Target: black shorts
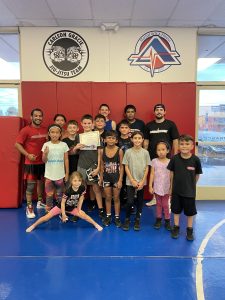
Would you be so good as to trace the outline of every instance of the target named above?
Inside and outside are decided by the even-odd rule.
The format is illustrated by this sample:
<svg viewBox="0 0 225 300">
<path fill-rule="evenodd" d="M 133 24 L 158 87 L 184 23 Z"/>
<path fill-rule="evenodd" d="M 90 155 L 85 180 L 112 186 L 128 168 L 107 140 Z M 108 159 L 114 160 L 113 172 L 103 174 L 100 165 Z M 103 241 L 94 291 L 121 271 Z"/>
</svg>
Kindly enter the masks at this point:
<svg viewBox="0 0 225 300">
<path fill-rule="evenodd" d="M 186 216 L 193 216 L 197 214 L 195 199 L 196 198 L 189 197 L 185 197 L 175 194 L 173 194 L 171 198 L 171 209 L 172 213 L 177 214 L 181 214 L 182 210 L 183 211 Z"/>
<path fill-rule="evenodd" d="M 109 187 L 117 188 L 117 181 L 116 183 L 103 181 L 103 186 L 104 188 Z"/>
<path fill-rule="evenodd" d="M 34 181 L 38 180 L 42 180 L 44 176 L 45 170 L 45 164 L 25 164 L 24 167 L 24 179 L 27 180 L 34 180 Z"/>
</svg>

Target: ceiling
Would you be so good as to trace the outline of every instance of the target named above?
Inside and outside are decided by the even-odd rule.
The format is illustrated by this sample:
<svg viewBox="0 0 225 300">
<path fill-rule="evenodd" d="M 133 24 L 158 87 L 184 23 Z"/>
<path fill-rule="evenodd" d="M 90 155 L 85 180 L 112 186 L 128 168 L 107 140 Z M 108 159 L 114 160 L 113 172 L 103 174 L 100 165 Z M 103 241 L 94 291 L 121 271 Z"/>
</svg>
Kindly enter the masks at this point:
<svg viewBox="0 0 225 300">
<path fill-rule="evenodd" d="M 66 0 L 62 1 L 56 0 L 0 0 L 0 10 L 1 14 L 0 21 L 0 26 L 60 26 L 58 27 L 73 26 L 98 27 L 103 22 L 117 22 L 120 27 L 132 27 L 136 26 L 151 27 L 225 27 L 225 0 L 159 0 L 155 1 L 151 0 Z"/>
<path fill-rule="evenodd" d="M 70 27 L 100 27 L 102 23 L 117 23 L 119 27 L 150 27 L 156 29 L 160 27 L 192 27 L 212 29 L 223 28 L 225 33 L 225 0 L 127 0 L 65 0 L 61 1 L 57 0 L 0 0 L 0 30 L 4 27 L 26 27 L 47 26 Z M 209 41 L 207 36 L 202 36 L 202 44 L 199 49 L 199 55 L 203 57 L 225 57 L 225 38 L 221 36 L 216 36 L 213 42 Z M 7 38 L 1 35 L 0 38 L 0 57 L 7 60 L 8 58 L 15 59 L 16 51 L 18 54 L 18 47 L 15 46 L 15 38 Z"/>
</svg>

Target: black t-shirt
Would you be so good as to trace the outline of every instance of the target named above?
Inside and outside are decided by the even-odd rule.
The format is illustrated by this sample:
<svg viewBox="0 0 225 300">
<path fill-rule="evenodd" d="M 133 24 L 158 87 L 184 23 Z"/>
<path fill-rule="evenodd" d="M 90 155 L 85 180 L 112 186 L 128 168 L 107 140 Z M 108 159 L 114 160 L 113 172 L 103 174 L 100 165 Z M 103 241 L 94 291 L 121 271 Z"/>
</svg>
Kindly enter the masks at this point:
<svg viewBox="0 0 225 300">
<path fill-rule="evenodd" d="M 153 159 L 157 157 L 156 150 L 156 146 L 159 141 L 164 141 L 168 143 L 169 143 L 171 150 L 172 148 L 173 140 L 178 139 L 179 137 L 179 133 L 177 128 L 174 122 L 166 119 L 161 123 L 157 123 L 155 120 L 150 122 L 146 124 L 145 129 L 145 139 L 149 140 L 149 145 L 148 150 L 150 154 L 150 158 Z"/>
<path fill-rule="evenodd" d="M 182 158 L 180 154 L 180 153 L 172 157 L 167 167 L 169 170 L 174 172 L 173 185 L 172 189 L 172 193 L 175 194 L 185 197 L 192 197 L 192 198 L 196 196 L 196 175 L 198 174 L 202 174 L 202 169 L 200 160 L 197 156 L 193 154 L 190 158 L 186 159 Z"/>
<path fill-rule="evenodd" d="M 145 129 L 145 123 L 143 121 L 139 119 L 134 119 L 136 120 L 132 123 L 130 123 L 127 119 L 124 119 L 120 122 L 124 121 L 125 121 L 129 122 L 130 126 L 130 129 L 131 133 L 138 131 L 141 131 L 144 135 Z M 120 123 L 117 126 L 117 131 L 119 131 L 119 125 Z"/>
<path fill-rule="evenodd" d="M 141 131 L 144 135 L 145 128 L 145 124 L 142 120 L 136 119 L 135 122 L 131 123 L 130 124 L 131 133 L 138 131 Z"/>
<path fill-rule="evenodd" d="M 79 154 L 77 153 L 73 154 L 69 154 L 69 174 L 70 174 L 75 171 L 77 170 L 77 166 L 79 157 Z M 63 139 L 62 141 L 66 143 L 68 145 L 69 149 L 70 149 L 76 146 L 79 142 L 79 137 L 77 134 L 75 137 L 75 140 L 72 140 L 69 138 L 68 137 Z"/>
<path fill-rule="evenodd" d="M 128 150 L 130 147 L 131 149 L 133 145 L 130 138 L 128 138 L 124 139 L 120 137 L 118 140 L 118 147 L 123 150 L 123 153 L 127 152 L 125 151 Z"/>
<path fill-rule="evenodd" d="M 81 185 L 76 192 L 72 187 L 70 187 L 68 188 L 65 193 L 64 193 L 62 198 L 66 200 L 65 205 L 65 211 L 71 212 L 70 211 L 77 207 L 78 203 L 79 200 L 81 196 L 85 194 L 85 189 L 84 185 Z M 61 202 L 56 205 L 60 208 L 61 208 Z"/>
</svg>

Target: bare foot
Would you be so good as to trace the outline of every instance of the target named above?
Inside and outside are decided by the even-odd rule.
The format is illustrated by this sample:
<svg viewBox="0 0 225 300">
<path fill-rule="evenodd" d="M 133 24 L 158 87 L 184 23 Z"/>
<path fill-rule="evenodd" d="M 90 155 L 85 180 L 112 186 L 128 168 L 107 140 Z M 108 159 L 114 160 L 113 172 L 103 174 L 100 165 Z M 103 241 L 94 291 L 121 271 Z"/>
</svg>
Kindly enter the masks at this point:
<svg viewBox="0 0 225 300">
<path fill-rule="evenodd" d="M 32 231 L 35 227 L 32 225 L 26 229 L 27 234 L 28 233 Z"/>
<path fill-rule="evenodd" d="M 97 224 L 95 227 L 98 231 L 102 231 L 103 230 L 103 226 L 102 228 L 101 226 Z"/>
</svg>

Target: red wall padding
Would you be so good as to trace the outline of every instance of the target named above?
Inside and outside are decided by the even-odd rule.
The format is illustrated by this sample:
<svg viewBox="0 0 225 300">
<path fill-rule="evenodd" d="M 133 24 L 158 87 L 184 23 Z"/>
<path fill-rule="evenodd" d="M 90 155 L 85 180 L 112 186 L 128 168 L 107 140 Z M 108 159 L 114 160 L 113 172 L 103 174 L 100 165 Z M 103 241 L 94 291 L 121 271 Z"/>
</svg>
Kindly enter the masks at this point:
<svg viewBox="0 0 225 300">
<path fill-rule="evenodd" d="M 196 83 L 149 83 L 101 82 L 42 82 L 22 82 L 22 97 L 23 115 L 25 119 L 29 120 L 31 110 L 36 107 L 42 108 L 44 112 L 44 124 L 48 125 L 53 122 L 53 118 L 56 113 L 63 113 L 68 119 L 75 119 L 79 122 L 82 115 L 88 113 L 94 116 L 98 113 L 98 108 L 101 103 L 107 103 L 111 110 L 111 119 L 119 122 L 123 117 L 123 109 L 128 104 L 132 104 L 136 106 L 137 110 L 137 118 L 142 119 L 145 123 L 153 119 L 153 108 L 156 103 L 164 103 L 167 111 L 166 118 L 173 120 L 177 125 L 180 133 L 188 133 L 195 137 L 195 121 L 196 99 Z"/>
<path fill-rule="evenodd" d="M 23 182 L 22 177 L 22 170 L 20 161 L 20 156 L 18 152 L 14 147 L 16 138 L 18 133 L 23 126 L 23 122 L 22 118 L 16 117 L 0 117 L 0 128 L 2 128 L 1 132 L 2 146 L 0 149 L 0 164 L 1 168 L 0 177 L 1 186 L 0 199 L 0 208 L 15 208 L 19 207 L 22 201 L 22 186 Z"/>
<path fill-rule="evenodd" d="M 56 92 L 57 82 L 22 82 L 22 88 L 21 86 L 22 94 L 22 109 L 23 117 L 26 121 L 30 122 L 30 114 L 33 108 L 39 108 L 43 110 L 44 114 L 43 126 L 47 126 L 54 122 L 53 121 L 54 116 L 58 111 Z"/>
<path fill-rule="evenodd" d="M 81 117 L 85 114 L 92 114 L 91 88 L 91 83 L 85 82 L 67 83 L 63 83 L 61 82 L 57 84 L 57 112 L 66 115 L 67 120 L 74 119 L 80 122 Z"/>
<path fill-rule="evenodd" d="M 166 117 L 169 119 L 174 121 L 177 125 L 180 134 L 186 133 L 192 135 L 195 139 L 195 129 L 196 107 L 196 83 L 162 83 L 162 102 L 165 104 L 167 111 Z"/>
<path fill-rule="evenodd" d="M 180 132 L 185 132 L 195 136 L 195 121 L 196 99 L 196 83 L 127 83 L 115 82 L 111 83 L 79 82 L 23 82 L 22 85 L 22 98 L 23 116 L 26 120 L 30 121 L 30 113 L 33 108 L 38 107 L 42 108 L 44 112 L 44 124 L 48 125 L 53 122 L 53 118 L 56 113 L 64 113 L 68 119 L 72 118 L 80 121 L 82 114 L 89 113 L 95 116 L 98 112 L 99 104 L 106 103 L 110 106 L 111 112 L 111 118 L 118 122 L 123 118 L 123 109 L 128 104 L 134 104 L 137 108 L 137 117 L 147 122 L 153 119 L 153 106 L 157 103 L 161 102 L 165 104 L 167 113 L 166 118 L 173 120 L 177 125 Z"/>
<path fill-rule="evenodd" d="M 136 114 L 137 118 L 141 119 L 146 123 L 153 119 L 153 108 L 155 104 L 160 103 L 161 103 L 161 84 L 159 83 L 128 83 L 127 86 L 127 104 L 132 104 L 137 108 L 137 112 Z"/>
<path fill-rule="evenodd" d="M 99 107 L 102 103 L 105 103 L 109 105 L 111 112 L 110 118 L 118 123 L 123 117 L 123 110 L 126 105 L 126 83 L 110 83 L 106 82 L 104 83 L 92 83 L 92 97 L 93 115 L 94 117 L 97 113 L 98 115 Z"/>
</svg>

